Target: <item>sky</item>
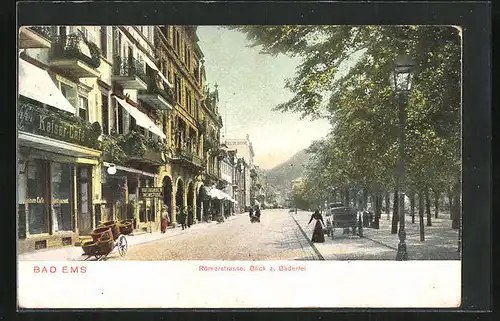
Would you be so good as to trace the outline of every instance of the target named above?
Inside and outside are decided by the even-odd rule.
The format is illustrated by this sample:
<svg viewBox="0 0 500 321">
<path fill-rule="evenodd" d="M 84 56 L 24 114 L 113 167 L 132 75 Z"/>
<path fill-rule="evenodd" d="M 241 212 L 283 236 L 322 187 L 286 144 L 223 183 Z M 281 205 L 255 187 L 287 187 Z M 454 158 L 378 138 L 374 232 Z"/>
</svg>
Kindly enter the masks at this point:
<svg viewBox="0 0 500 321">
<path fill-rule="evenodd" d="M 291 58 L 283 55 L 275 56 L 259 54 L 259 48 L 248 48 L 245 34 L 236 31 L 228 30 L 215 26 L 198 26 L 199 44 L 205 56 L 205 66 L 207 82 L 212 91 L 216 82 L 219 92 L 219 112 L 222 117 L 224 126 L 221 130 L 221 135 L 230 138 L 244 138 L 248 134 L 253 146 L 255 154 L 254 164 L 264 169 L 270 169 L 285 161 L 301 150 L 309 146 L 312 141 L 323 138 L 331 127 L 326 120 L 318 120 L 312 121 L 308 119 L 301 120 L 299 115 L 291 112 L 285 113 L 271 110 L 277 105 L 287 101 L 294 95 L 284 87 L 285 79 L 294 76 L 296 67 L 300 61 L 296 58 Z"/>
</svg>

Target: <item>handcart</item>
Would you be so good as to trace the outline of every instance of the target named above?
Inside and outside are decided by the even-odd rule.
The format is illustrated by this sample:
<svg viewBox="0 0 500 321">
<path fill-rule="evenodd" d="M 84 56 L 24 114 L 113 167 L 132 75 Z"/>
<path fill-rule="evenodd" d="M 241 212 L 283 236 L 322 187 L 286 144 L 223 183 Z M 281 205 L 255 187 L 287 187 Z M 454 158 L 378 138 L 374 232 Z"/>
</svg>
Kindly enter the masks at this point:
<svg viewBox="0 0 500 321">
<path fill-rule="evenodd" d="M 93 258 L 97 261 L 106 260 L 108 255 L 116 248 L 120 256 L 124 256 L 127 252 L 128 248 L 128 242 L 126 236 L 132 232 L 132 222 L 127 220 L 118 222 L 112 221 L 105 222 L 97 228 L 91 233 L 92 241 L 85 242 L 81 245 L 84 252 L 83 256 L 86 256 L 85 261 Z"/>
</svg>

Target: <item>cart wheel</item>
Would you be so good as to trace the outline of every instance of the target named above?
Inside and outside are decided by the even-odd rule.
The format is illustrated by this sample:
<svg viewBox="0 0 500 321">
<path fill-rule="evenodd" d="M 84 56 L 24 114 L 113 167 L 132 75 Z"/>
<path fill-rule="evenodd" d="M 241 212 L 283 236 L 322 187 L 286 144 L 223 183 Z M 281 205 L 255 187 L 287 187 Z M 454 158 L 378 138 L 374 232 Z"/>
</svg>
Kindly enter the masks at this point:
<svg viewBox="0 0 500 321">
<path fill-rule="evenodd" d="M 124 256 L 126 253 L 128 249 L 128 244 L 125 236 L 124 235 L 120 235 L 117 241 L 118 253 L 119 251 L 120 256 Z"/>
</svg>

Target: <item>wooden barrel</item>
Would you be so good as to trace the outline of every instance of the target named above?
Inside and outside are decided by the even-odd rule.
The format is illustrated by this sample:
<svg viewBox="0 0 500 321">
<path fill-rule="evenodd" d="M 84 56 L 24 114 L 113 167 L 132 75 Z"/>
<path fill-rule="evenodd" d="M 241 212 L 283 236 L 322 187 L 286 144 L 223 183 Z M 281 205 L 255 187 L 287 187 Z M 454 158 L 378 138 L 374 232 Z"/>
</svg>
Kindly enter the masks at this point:
<svg viewBox="0 0 500 321">
<path fill-rule="evenodd" d="M 93 242 L 97 242 L 99 239 L 99 238 L 108 236 L 113 239 L 113 235 L 111 230 L 110 227 L 99 227 L 101 228 L 94 229 L 91 234 L 93 241 Z"/>
<path fill-rule="evenodd" d="M 133 229 L 132 227 L 132 223 L 128 222 L 123 223 L 123 221 L 122 221 L 119 226 L 120 232 L 122 234 L 127 235 L 131 233 L 132 233 Z"/>
<path fill-rule="evenodd" d="M 97 245 L 100 254 L 105 255 L 109 254 L 113 249 L 114 245 L 114 241 L 113 238 L 108 235 L 104 236 L 98 240 Z"/>
<path fill-rule="evenodd" d="M 82 244 L 82 248 L 84 252 L 84 254 L 91 256 L 94 256 L 97 252 L 98 246 L 97 248 L 97 243 L 93 241 L 87 241 Z"/>
</svg>

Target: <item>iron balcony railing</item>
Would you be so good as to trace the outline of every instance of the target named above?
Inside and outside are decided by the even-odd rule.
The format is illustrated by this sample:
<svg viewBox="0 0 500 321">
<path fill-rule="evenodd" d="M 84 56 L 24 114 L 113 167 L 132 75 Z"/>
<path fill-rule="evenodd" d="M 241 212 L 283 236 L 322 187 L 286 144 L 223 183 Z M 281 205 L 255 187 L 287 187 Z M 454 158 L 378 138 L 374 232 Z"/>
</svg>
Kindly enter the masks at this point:
<svg viewBox="0 0 500 321">
<path fill-rule="evenodd" d="M 98 68 L 100 65 L 100 50 L 95 44 L 87 40 L 80 34 L 71 34 L 69 35 L 58 35 L 52 37 L 52 45 L 50 51 L 50 57 L 52 60 L 59 59 L 76 59 L 82 61 L 92 68 Z M 86 45 L 89 48 L 90 56 L 88 56 L 82 52 L 81 47 Z"/>
<path fill-rule="evenodd" d="M 165 89 L 163 89 L 158 85 L 160 80 L 157 74 L 157 72 L 155 72 L 155 74 L 148 77 L 148 83 L 147 81 L 148 86 L 147 90 L 140 92 L 144 92 L 150 94 L 157 94 L 159 95 L 168 102 L 172 104 L 175 104 L 176 99 L 175 94 L 171 88 L 166 84 L 162 84 Z"/>
<path fill-rule="evenodd" d="M 114 56 L 113 63 L 114 75 L 120 76 L 131 77 L 136 76 L 146 83 L 147 81 L 147 77 L 145 71 L 145 64 L 132 57 L 123 58 L 119 56 Z"/>
<path fill-rule="evenodd" d="M 39 35 L 49 40 L 50 40 L 54 37 L 52 37 L 52 32 L 51 27 L 47 26 L 33 26 L 28 29 L 30 29 Z"/>
</svg>

